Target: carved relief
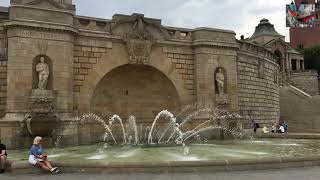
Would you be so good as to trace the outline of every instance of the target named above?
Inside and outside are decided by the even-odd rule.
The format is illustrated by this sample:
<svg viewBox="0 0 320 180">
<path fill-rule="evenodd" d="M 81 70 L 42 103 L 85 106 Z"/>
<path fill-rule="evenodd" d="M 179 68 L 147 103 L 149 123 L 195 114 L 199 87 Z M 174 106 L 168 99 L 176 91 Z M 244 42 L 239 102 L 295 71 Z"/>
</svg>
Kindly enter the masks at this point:
<svg viewBox="0 0 320 180">
<path fill-rule="evenodd" d="M 44 39 L 57 40 L 64 40 L 67 38 L 64 36 L 59 34 L 46 32 L 31 31 L 27 30 L 22 30 L 17 33 L 18 36 L 34 38 Z"/>
<path fill-rule="evenodd" d="M 11 0 L 11 3 L 20 4 L 35 6 L 42 8 L 53 9 L 61 9 L 74 10 L 75 8 L 73 4 L 72 6 L 72 3 L 68 1 L 62 0 Z"/>
<path fill-rule="evenodd" d="M 125 39 L 129 56 L 129 63 L 134 64 L 148 64 L 151 52 L 153 42 L 153 38 L 150 33 L 147 29 L 146 23 L 144 21 L 143 16 L 137 16 L 137 17 L 131 30 L 126 34 L 124 39 Z"/>
<path fill-rule="evenodd" d="M 44 40 L 40 40 L 38 41 L 38 45 L 39 53 L 42 55 L 46 55 L 46 54 L 48 47 L 48 42 Z"/>
</svg>

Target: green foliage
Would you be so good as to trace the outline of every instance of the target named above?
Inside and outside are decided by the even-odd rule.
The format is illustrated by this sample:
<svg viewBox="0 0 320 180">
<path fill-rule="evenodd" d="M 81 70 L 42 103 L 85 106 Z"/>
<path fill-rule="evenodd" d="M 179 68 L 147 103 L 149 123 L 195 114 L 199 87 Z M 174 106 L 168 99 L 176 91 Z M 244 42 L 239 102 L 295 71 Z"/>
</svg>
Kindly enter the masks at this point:
<svg viewBox="0 0 320 180">
<path fill-rule="evenodd" d="M 301 49 L 301 47 L 297 49 L 299 52 L 303 53 L 305 62 L 305 65 L 306 69 L 314 69 L 320 72 L 320 45 L 319 45 L 309 48 L 305 48 L 304 50 L 303 46 Z"/>
</svg>

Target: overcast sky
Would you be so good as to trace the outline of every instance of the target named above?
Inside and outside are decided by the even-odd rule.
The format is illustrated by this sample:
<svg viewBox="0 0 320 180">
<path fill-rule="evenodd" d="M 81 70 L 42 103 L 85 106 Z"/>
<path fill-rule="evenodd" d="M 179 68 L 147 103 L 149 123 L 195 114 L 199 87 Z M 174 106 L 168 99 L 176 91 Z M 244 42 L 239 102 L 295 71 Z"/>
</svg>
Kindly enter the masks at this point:
<svg viewBox="0 0 320 180">
<path fill-rule="evenodd" d="M 188 28 L 203 27 L 207 27 L 227 29 L 235 31 L 238 37 L 243 34 L 246 38 L 252 35 L 256 26 L 262 18 L 267 18 L 274 24 L 277 31 L 281 34 L 286 36 L 288 41 L 289 32 L 285 25 L 285 5 L 291 2 L 291 0 L 73 0 L 76 5 L 78 15 L 89 16 L 111 19 L 113 14 L 118 13 L 122 14 L 143 13 L 147 17 L 162 19 L 162 24 L 166 26 L 184 27 Z M 10 0 L 0 0 L 0 6 L 8 6 Z"/>
</svg>

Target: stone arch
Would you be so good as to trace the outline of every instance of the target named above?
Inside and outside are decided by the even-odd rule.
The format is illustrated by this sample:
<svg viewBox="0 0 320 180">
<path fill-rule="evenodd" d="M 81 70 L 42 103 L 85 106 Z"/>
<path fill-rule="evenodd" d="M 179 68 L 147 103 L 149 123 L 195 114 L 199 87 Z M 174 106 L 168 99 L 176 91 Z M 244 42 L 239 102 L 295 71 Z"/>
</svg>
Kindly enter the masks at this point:
<svg viewBox="0 0 320 180">
<path fill-rule="evenodd" d="M 97 65 L 94 65 L 92 70 L 90 70 L 89 74 L 86 78 L 81 88 L 79 93 L 75 95 L 77 106 L 79 112 L 86 112 L 90 111 L 90 103 L 94 93 L 94 91 L 98 84 L 103 78 L 107 74 L 113 70 L 121 66 L 128 64 L 127 58 L 113 59 L 111 56 L 103 58 L 105 59 L 98 61 Z M 180 100 L 181 106 L 184 106 L 193 102 L 192 96 L 189 93 L 185 87 L 184 82 L 179 74 L 174 68 L 171 62 L 162 60 L 163 61 L 159 62 L 158 58 L 153 58 L 151 55 L 150 61 L 148 65 L 158 70 L 164 74 L 172 83 L 176 89 Z"/>
<path fill-rule="evenodd" d="M 131 115 L 135 116 L 139 122 L 151 122 L 161 110 L 168 110 L 174 114 L 180 111 L 181 105 L 177 90 L 167 76 L 157 69 L 151 66 L 134 64 L 128 64 L 121 66 L 114 69 L 105 75 L 97 85 L 93 94 L 90 105 L 91 110 L 90 111 L 103 116 L 112 116 L 114 113 L 119 115 L 123 118 L 127 118 Z"/>
<path fill-rule="evenodd" d="M 36 71 L 36 65 L 40 62 L 40 58 L 43 57 L 44 57 L 45 61 L 45 63 L 47 63 L 49 67 L 49 75 L 47 84 L 47 88 L 46 89 L 52 90 L 53 88 L 53 65 L 52 61 L 50 57 L 46 55 L 38 55 L 33 59 L 32 68 L 32 89 L 38 89 L 38 84 L 39 80 L 38 73 Z"/>
</svg>

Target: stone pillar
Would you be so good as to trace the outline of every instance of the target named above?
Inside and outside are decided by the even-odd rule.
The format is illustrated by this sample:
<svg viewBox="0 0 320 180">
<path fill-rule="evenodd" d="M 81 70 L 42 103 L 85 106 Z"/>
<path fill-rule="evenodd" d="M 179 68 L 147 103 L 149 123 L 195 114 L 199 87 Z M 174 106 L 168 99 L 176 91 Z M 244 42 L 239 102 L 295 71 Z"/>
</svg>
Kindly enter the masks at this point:
<svg viewBox="0 0 320 180">
<path fill-rule="evenodd" d="M 301 70 L 300 64 L 300 60 L 298 58 L 296 61 L 297 71 Z"/>
<path fill-rule="evenodd" d="M 236 63 L 237 55 L 236 51 L 239 45 L 235 41 L 235 34 L 231 31 L 225 31 L 209 29 L 202 28 L 195 31 L 193 35 L 194 39 L 195 57 L 195 65 L 196 87 L 197 102 L 200 109 L 220 106 L 220 103 L 226 103 L 231 111 L 238 111 L 237 79 L 237 72 Z M 226 78 L 225 83 L 226 91 L 223 97 L 225 97 L 224 102 L 219 102 L 221 96 L 216 95 L 215 73 L 218 67 L 224 69 Z M 224 41 L 224 45 L 220 46 L 220 41 Z"/>
<path fill-rule="evenodd" d="M 59 7 L 51 3 L 44 4 L 42 3 L 36 3 L 32 5 L 25 5 L 25 0 L 21 1 L 12 1 L 10 9 L 9 20 L 7 24 L 8 50 L 8 66 L 7 79 L 8 83 L 7 87 L 8 93 L 7 99 L 6 116 L 0 121 L 7 122 L 7 127 L 11 124 L 14 132 L 20 132 L 7 137 L 10 139 L 5 142 L 11 147 L 15 147 L 20 145 L 15 139 L 19 138 L 24 141 L 22 137 L 27 136 L 25 125 L 26 115 L 30 110 L 30 105 L 29 100 L 32 90 L 38 88 L 34 86 L 34 82 L 38 81 L 35 69 L 35 64 L 38 56 L 45 56 L 49 58 L 52 63 L 50 75 L 52 86 L 45 89 L 57 92 L 56 103 L 56 110 L 58 118 L 62 117 L 65 118 L 67 114 L 71 114 L 73 109 L 73 72 L 74 34 L 76 33 L 72 28 L 75 11 L 73 6 L 68 6 L 62 5 Z M 15 144 L 10 142 L 17 142 Z"/>
<path fill-rule="evenodd" d="M 287 63 L 288 67 L 288 71 L 289 73 L 292 69 L 292 64 L 291 55 L 288 53 Z"/>
</svg>

